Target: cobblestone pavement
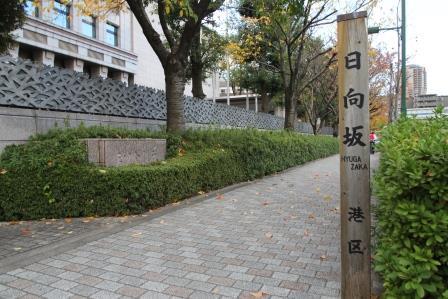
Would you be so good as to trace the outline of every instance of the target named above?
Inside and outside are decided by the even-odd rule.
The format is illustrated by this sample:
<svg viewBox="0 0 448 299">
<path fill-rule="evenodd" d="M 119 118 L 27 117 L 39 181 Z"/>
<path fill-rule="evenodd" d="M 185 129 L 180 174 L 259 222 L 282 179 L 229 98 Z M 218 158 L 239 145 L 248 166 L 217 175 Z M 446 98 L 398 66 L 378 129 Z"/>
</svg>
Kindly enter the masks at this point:
<svg viewBox="0 0 448 299">
<path fill-rule="evenodd" d="M 198 298 L 336 298 L 340 296 L 339 283 L 339 197 L 338 156 L 333 156 L 280 174 L 265 178 L 254 183 L 214 197 L 200 203 L 182 208 L 64 252 L 28 265 L 0 274 L 0 298 Z"/>
<path fill-rule="evenodd" d="M 142 216 L 128 217 L 112 217 L 94 218 L 90 217 L 84 218 L 50 219 L 45 219 L 38 221 L 26 221 L 0 222 L 0 260 L 47 245 L 90 231 L 101 228 L 107 228 L 122 225 L 133 221 L 132 220 Z"/>
</svg>

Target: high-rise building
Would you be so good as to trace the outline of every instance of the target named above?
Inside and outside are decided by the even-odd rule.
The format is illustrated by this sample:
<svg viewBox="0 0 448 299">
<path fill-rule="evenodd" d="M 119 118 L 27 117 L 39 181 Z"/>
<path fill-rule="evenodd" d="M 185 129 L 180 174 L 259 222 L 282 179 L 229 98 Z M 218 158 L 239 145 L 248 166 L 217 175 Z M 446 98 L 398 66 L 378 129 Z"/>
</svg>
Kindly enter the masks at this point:
<svg viewBox="0 0 448 299">
<path fill-rule="evenodd" d="M 407 77 L 407 81 L 406 98 L 414 98 L 420 95 L 425 95 L 427 92 L 427 77 L 426 70 L 424 67 L 417 65 L 409 65 L 406 67 Z"/>
</svg>

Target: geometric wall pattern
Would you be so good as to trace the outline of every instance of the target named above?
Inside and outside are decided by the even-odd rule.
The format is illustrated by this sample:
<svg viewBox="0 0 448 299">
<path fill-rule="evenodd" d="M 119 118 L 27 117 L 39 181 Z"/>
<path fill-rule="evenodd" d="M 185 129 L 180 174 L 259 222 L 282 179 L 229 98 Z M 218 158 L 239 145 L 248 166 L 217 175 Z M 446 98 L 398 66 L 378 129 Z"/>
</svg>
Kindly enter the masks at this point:
<svg viewBox="0 0 448 299">
<path fill-rule="evenodd" d="M 136 85 L 128 86 L 116 80 L 96 78 L 89 78 L 88 75 L 70 70 L 35 64 L 27 60 L 17 60 L 8 56 L 0 56 L 0 106 L 18 107 L 93 114 L 142 118 L 147 119 L 166 120 L 166 106 L 165 95 L 163 91 Z M 184 105 L 186 121 L 190 123 L 207 124 L 216 124 L 235 127 L 248 127 L 272 130 L 283 128 L 284 118 L 262 113 L 257 113 L 240 108 L 184 96 Z M 306 133 L 312 133 L 309 123 L 298 123 L 297 130 Z"/>
</svg>

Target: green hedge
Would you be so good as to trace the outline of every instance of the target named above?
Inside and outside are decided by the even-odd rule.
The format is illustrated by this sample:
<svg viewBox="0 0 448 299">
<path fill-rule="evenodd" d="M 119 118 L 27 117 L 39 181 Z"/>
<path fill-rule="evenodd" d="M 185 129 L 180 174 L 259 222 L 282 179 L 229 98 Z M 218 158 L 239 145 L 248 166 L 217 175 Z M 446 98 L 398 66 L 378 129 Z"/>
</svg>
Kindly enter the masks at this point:
<svg viewBox="0 0 448 299">
<path fill-rule="evenodd" d="M 427 120 L 407 119 L 399 121 L 385 129 L 379 148 L 381 155 L 379 168 L 375 176 L 375 192 L 378 199 L 377 215 L 378 219 L 377 231 L 378 231 L 375 259 L 375 270 L 383 277 L 384 298 L 448 298 L 448 118 L 438 115 L 433 119 Z"/>
<path fill-rule="evenodd" d="M 205 130 L 188 131 L 181 136 L 138 130 L 130 130 L 105 127 L 81 127 L 74 129 L 56 129 L 47 134 L 34 136 L 28 144 L 8 147 L 0 157 L 0 167 L 2 171 L 0 178 L 0 220 L 33 219 L 90 216 L 119 215 L 138 213 L 189 197 L 201 191 L 205 192 L 223 187 L 234 183 L 256 178 L 309 161 L 337 153 L 337 139 L 323 136 L 306 136 L 288 132 L 264 132 L 252 130 Z M 124 138 L 126 137 L 143 138 L 151 137 L 168 138 L 168 159 L 162 162 L 146 165 L 103 168 L 89 164 L 86 159 L 86 148 L 80 144 L 79 139 L 91 137 Z"/>
</svg>

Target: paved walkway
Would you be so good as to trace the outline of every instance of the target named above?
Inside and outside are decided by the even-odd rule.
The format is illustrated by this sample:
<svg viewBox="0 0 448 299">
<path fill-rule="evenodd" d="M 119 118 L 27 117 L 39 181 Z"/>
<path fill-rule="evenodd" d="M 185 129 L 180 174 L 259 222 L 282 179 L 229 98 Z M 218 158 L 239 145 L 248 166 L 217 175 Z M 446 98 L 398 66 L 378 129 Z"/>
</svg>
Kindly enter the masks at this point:
<svg viewBox="0 0 448 299">
<path fill-rule="evenodd" d="M 198 203 L 184 207 L 156 217 L 147 218 L 93 241 L 74 246 L 62 253 L 26 265 L 21 260 L 21 265 L 0 274 L 0 298 L 155 298 L 286 298 L 336 298 L 340 296 L 339 284 L 339 196 L 338 157 L 333 156 L 256 182 Z M 75 223 L 90 223 L 79 221 Z"/>
</svg>

